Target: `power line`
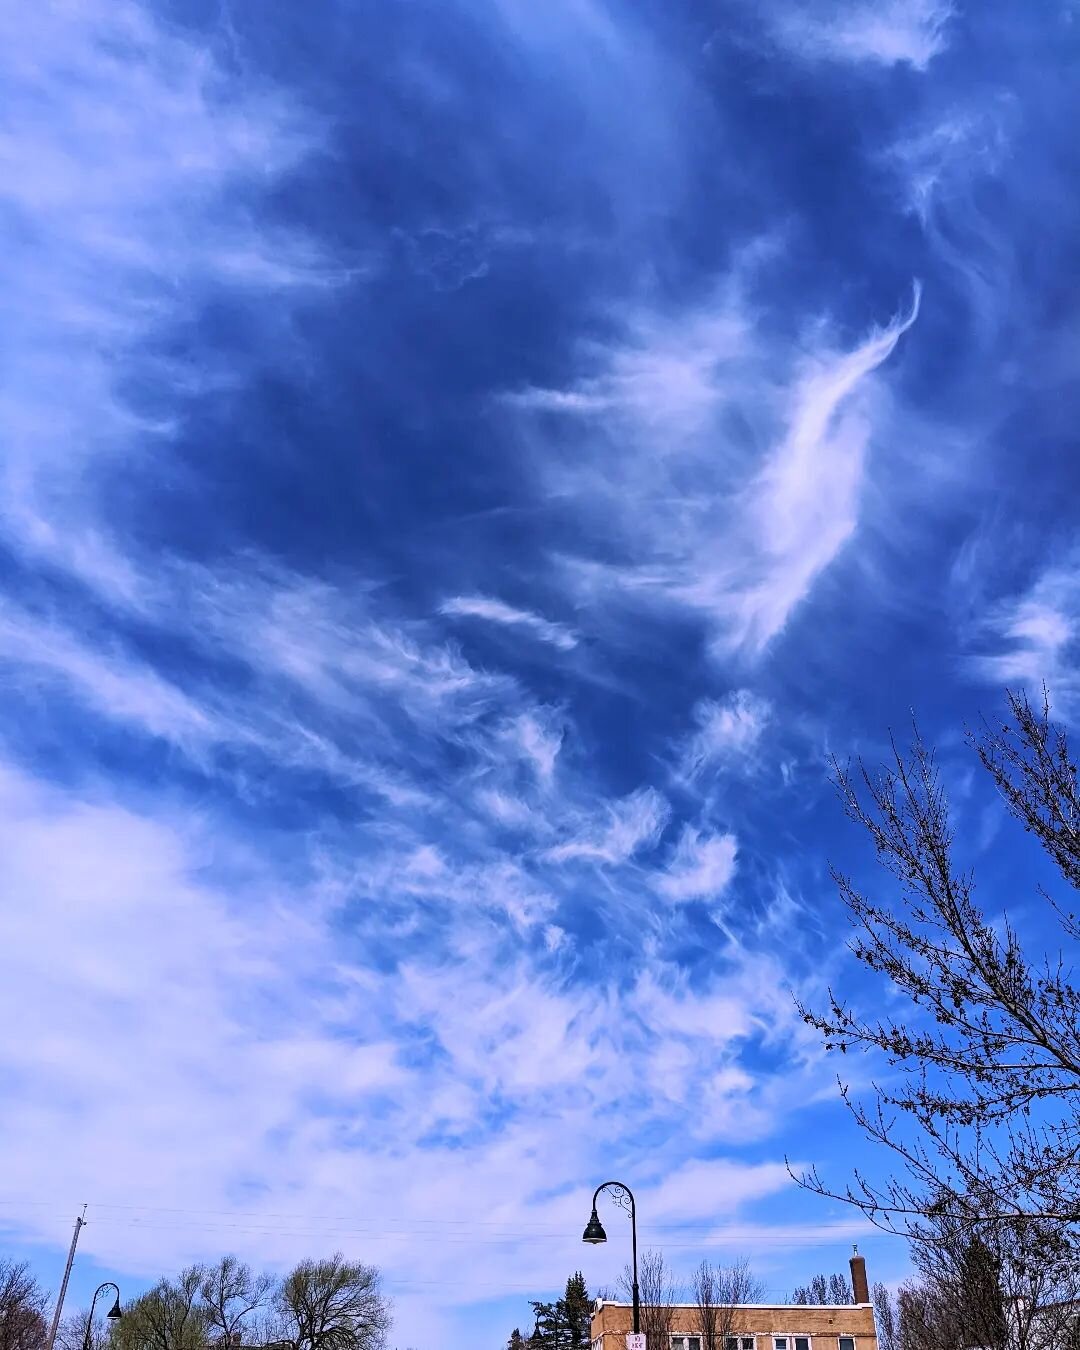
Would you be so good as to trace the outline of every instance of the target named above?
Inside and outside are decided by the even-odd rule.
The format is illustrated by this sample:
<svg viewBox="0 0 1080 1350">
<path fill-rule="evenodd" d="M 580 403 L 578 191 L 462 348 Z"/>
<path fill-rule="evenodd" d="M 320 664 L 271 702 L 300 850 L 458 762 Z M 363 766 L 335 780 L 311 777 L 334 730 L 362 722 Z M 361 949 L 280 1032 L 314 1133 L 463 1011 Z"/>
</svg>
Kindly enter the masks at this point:
<svg viewBox="0 0 1080 1350">
<path fill-rule="evenodd" d="M 94 1202 L 93 1210 L 122 1210 L 137 1217 L 129 1218 L 102 1216 L 95 1219 L 98 1225 L 151 1227 L 174 1230 L 197 1227 L 203 1231 L 243 1231 L 287 1235 L 338 1234 L 348 1236 L 426 1236 L 445 1242 L 455 1235 L 438 1233 L 437 1228 L 442 1225 L 461 1230 L 464 1237 L 474 1230 L 497 1229 L 487 1237 L 500 1241 L 522 1238 L 523 1232 L 538 1237 L 567 1237 L 566 1228 L 518 1219 L 490 1220 L 395 1215 L 387 1216 L 389 1223 L 409 1224 L 399 1228 L 355 1221 L 355 1214 L 330 1216 L 310 1213 L 204 1209 Z M 787 1232 L 769 1232 L 704 1223 L 652 1222 L 642 1226 L 644 1232 L 699 1233 L 717 1238 L 752 1241 L 816 1241 L 845 1238 L 866 1226 L 851 1221 L 828 1225 L 815 1225 Z M 319 1228 L 292 1229 L 238 1224 L 218 1224 L 202 1222 L 203 1217 L 217 1218 L 294 1219 Z M 0 1205 L 46 1207 L 66 1215 L 57 1202 L 0 1198 Z M 148 1222 L 137 1215 L 192 1215 L 191 1221 Z M 351 1223 L 349 1228 L 328 1228 L 333 1223 Z"/>
</svg>

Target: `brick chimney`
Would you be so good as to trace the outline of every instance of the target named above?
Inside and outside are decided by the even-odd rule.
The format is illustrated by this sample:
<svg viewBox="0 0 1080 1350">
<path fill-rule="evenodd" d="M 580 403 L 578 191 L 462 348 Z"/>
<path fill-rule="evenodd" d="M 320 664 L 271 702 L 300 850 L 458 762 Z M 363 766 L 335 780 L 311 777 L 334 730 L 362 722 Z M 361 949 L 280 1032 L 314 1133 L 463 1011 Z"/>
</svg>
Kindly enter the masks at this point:
<svg viewBox="0 0 1080 1350">
<path fill-rule="evenodd" d="M 854 1303 L 857 1305 L 870 1303 L 870 1298 L 866 1270 L 865 1258 L 859 1254 L 856 1247 L 850 1261 L 851 1281 Z"/>
</svg>

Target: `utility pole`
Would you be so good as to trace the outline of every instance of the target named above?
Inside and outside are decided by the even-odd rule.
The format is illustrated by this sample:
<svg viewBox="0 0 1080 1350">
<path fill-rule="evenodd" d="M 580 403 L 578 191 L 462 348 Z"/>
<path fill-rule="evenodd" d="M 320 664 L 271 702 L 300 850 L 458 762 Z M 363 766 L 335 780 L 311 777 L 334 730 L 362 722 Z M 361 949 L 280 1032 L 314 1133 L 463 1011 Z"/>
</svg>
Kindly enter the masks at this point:
<svg viewBox="0 0 1080 1350">
<path fill-rule="evenodd" d="M 53 1350 L 70 1274 L 81 1229 L 86 1224 L 85 1215 L 87 1207 L 84 1203 L 82 1215 L 76 1218 L 73 1237 L 48 1339 L 46 1350 Z"/>
</svg>

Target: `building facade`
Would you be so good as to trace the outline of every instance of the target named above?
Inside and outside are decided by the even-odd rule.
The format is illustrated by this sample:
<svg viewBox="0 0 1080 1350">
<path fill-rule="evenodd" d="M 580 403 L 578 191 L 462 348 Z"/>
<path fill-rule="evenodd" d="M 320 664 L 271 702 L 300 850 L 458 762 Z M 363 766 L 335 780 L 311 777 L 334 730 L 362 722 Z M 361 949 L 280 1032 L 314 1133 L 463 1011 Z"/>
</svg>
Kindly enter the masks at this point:
<svg viewBox="0 0 1080 1350">
<path fill-rule="evenodd" d="M 858 1255 L 851 1257 L 852 1288 L 856 1302 L 845 1305 L 745 1304 L 721 1310 L 717 1321 L 724 1331 L 717 1350 L 878 1350 L 874 1318 L 870 1300 L 864 1258 Z M 632 1307 L 626 1303 L 597 1300 L 591 1319 L 592 1350 L 625 1350 L 627 1333 L 632 1331 Z M 671 1306 L 670 1344 L 662 1350 L 707 1350 L 698 1305 L 678 1304 Z"/>
</svg>

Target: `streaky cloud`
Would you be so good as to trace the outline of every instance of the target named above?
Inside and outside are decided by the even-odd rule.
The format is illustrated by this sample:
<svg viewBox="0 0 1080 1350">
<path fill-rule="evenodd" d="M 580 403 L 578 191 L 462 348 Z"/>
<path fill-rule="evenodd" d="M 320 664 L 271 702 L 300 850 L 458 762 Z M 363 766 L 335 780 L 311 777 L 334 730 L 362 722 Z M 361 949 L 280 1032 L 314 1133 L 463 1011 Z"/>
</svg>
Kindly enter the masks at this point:
<svg viewBox="0 0 1080 1350">
<path fill-rule="evenodd" d="M 971 642 L 978 652 L 969 657 L 970 668 L 981 678 L 999 686 L 1024 689 L 1039 697 L 1045 684 L 1057 715 L 1074 722 L 1080 718 L 1080 550 L 1074 549 L 1064 561 L 1044 567 L 1025 591 L 990 604 L 978 618 Z"/>
<path fill-rule="evenodd" d="M 236 389 L 259 358 L 290 341 L 284 319 L 299 296 L 349 285 L 360 265 L 329 259 L 309 235 L 269 223 L 251 208 L 260 193 L 280 182 L 322 142 L 325 129 L 277 88 L 252 73 L 232 83 L 207 49 L 132 0 L 89 0 L 74 6 L 42 6 L 0 19 L 0 70 L 9 114 L 20 129 L 0 144 L 0 198 L 13 225 L 1 265 L 9 366 L 0 401 L 5 433 L 0 465 L 4 496 L 0 528 L 19 554 L 68 571 L 102 594 L 129 604 L 141 599 L 137 580 L 109 521 L 108 485 L 120 473 L 131 483 L 151 475 L 177 435 L 176 396 Z M 204 304 L 225 295 L 265 303 L 267 349 L 258 356 L 221 362 L 204 350 L 195 361 L 165 354 L 161 338 L 197 318 Z M 141 408 L 126 394 L 131 388 L 169 390 L 170 408 L 160 413 Z"/>
<path fill-rule="evenodd" d="M 770 22 L 773 36 L 790 55 L 803 60 L 891 66 L 905 64 L 923 72 L 947 45 L 946 28 L 955 11 L 951 0 L 863 0 L 839 6 L 805 0 L 801 3 L 781 5 L 773 12 Z"/>
<path fill-rule="evenodd" d="M 600 359 L 610 373 L 582 376 L 586 390 L 604 389 L 604 409 L 576 410 L 575 458 L 553 450 L 545 471 L 553 492 L 576 503 L 587 532 L 619 538 L 624 556 L 616 562 L 580 556 L 563 557 L 564 579 L 581 605 L 597 607 L 616 593 L 632 604 L 682 608 L 703 618 L 716 656 L 759 658 L 855 532 L 875 421 L 883 406 L 873 377 L 918 318 L 922 286 L 916 281 L 910 308 L 848 350 L 837 349 L 819 324 L 795 350 L 766 342 L 752 331 L 749 278 L 735 275 L 707 311 L 687 314 L 681 340 L 679 320 L 641 320 L 626 345 L 582 353 L 591 365 Z M 753 432 L 734 444 L 726 429 L 737 415 Z M 642 354 L 640 333 L 655 336 L 661 347 Z M 676 350 L 679 379 L 667 380 L 656 372 L 669 370 Z M 768 266 L 768 251 L 752 259 L 752 267 Z M 547 432 L 530 420 L 531 431 L 543 441 Z M 652 398 L 653 380 L 666 394 Z"/>
<path fill-rule="evenodd" d="M 757 522 L 756 541 L 763 578 L 733 598 L 731 644 L 759 653 L 783 628 L 788 616 L 855 531 L 871 426 L 866 410 L 847 406 L 865 379 L 892 354 L 901 336 L 911 328 L 918 316 L 922 285 L 916 282 L 910 311 L 868 337 L 860 346 L 845 354 L 816 355 L 805 364 L 792 390 L 787 432 L 748 490 L 745 503 L 747 518 Z M 709 604 L 712 582 L 706 581 L 699 598 Z M 695 586 L 684 593 L 694 600 Z"/>
<path fill-rule="evenodd" d="M 578 643 L 578 636 L 565 626 L 552 622 L 530 611 L 519 609 L 495 598 L 481 595 L 451 597 L 440 605 L 440 613 L 451 617 L 474 618 L 500 625 L 520 628 L 532 633 L 537 639 L 564 651 L 572 650 Z"/>
<path fill-rule="evenodd" d="M 624 863 L 640 850 L 655 844 L 671 812 L 668 803 L 655 789 L 645 788 L 609 805 L 590 821 L 583 821 L 570 838 L 563 843 L 546 850 L 542 857 L 556 863 L 583 861 L 612 865 Z"/>
</svg>

